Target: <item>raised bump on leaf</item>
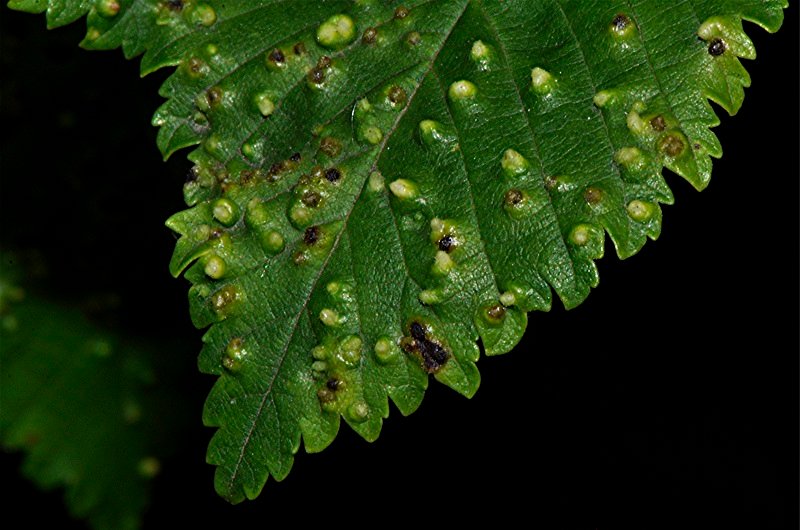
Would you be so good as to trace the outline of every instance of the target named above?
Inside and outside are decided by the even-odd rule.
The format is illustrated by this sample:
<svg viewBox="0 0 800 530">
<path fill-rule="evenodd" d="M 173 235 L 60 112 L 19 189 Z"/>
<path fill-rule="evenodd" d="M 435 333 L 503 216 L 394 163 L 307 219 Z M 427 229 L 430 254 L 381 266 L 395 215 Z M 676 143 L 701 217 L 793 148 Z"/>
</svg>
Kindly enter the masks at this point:
<svg viewBox="0 0 800 530">
<path fill-rule="evenodd" d="M 610 6 L 588 1 L 578 9 L 510 9 L 502 3 L 444 0 L 414 3 L 411 9 L 382 2 L 301 1 L 303 9 L 287 10 L 284 2 L 231 1 L 210 12 L 198 1 L 183 13 L 164 4 L 126 3 L 82 2 L 72 19 L 95 8 L 84 45 L 94 48 L 122 45 L 127 56 L 144 52 L 143 73 L 168 65 L 179 67 L 161 89 L 167 99 L 152 121 L 160 127 L 158 143 L 165 156 L 183 147 L 199 145 L 190 156 L 199 169 L 183 188 L 190 209 L 170 218 L 167 225 L 181 235 L 169 269 L 176 275 L 187 269 L 193 322 L 208 329 L 200 369 L 219 376 L 203 416 L 216 430 L 207 459 L 219 467 L 215 480 L 219 492 L 234 502 L 258 495 L 267 477 L 284 478 L 300 444 L 315 452 L 332 442 L 342 418 L 367 439 L 375 439 L 391 398 L 405 414 L 418 407 L 429 374 L 467 396 L 477 390 L 478 337 L 491 355 L 509 350 L 524 331 L 527 310 L 550 308 L 554 292 L 568 308 L 579 304 L 599 281 L 593 260 L 602 256 L 607 232 L 621 257 L 631 255 L 660 230 L 660 204 L 672 199 L 660 171 L 665 165 L 700 189 L 708 183 L 712 157 L 722 154 L 711 128 L 717 123 L 706 96 L 735 113 L 750 80 L 737 58 L 754 54 L 741 26 L 743 15 L 773 31 L 780 25 L 782 0 L 676 4 L 662 18 L 643 5 Z M 234 375 L 222 365 L 227 345 L 238 336 L 248 345 L 245 365 Z M 352 301 L 337 298 L 325 286 L 352 284 Z M 327 326 L 318 316 L 328 309 L 340 317 L 338 326 Z M 241 39 L 235 32 L 246 23 L 260 29 Z"/>
</svg>

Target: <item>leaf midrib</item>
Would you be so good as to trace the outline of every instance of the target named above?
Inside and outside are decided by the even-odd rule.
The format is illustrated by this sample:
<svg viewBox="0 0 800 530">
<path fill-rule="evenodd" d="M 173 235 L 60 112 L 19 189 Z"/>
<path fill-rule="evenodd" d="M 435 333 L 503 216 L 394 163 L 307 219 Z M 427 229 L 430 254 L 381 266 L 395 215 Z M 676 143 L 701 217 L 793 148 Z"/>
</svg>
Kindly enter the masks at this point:
<svg viewBox="0 0 800 530">
<path fill-rule="evenodd" d="M 302 86 L 306 78 L 305 76 L 300 76 L 295 83 L 290 86 L 285 95 L 276 102 L 276 107 L 275 112 L 279 111 L 283 106 L 287 97 L 300 87 Z M 360 44 L 360 39 L 357 39 L 348 46 L 338 51 L 329 54 L 330 59 L 345 57 L 351 52 L 357 49 Z M 261 120 L 253 130 L 248 133 L 244 140 L 244 144 L 250 141 L 258 134 L 259 130 L 267 123 L 266 120 Z M 301 31 L 293 33 L 289 38 L 293 37 L 306 31 L 315 26 L 319 25 L 320 21 L 313 21 L 315 22 L 307 26 Z M 343 112 L 347 111 L 347 105 L 338 112 L 323 123 L 326 124 L 334 120 Z M 223 161 L 223 164 L 227 165 L 238 155 L 234 151 L 230 156 Z M 394 18 L 390 18 L 375 26 L 376 30 L 390 23 Z M 247 61 L 251 61 L 260 54 L 264 53 L 268 49 L 273 48 L 278 44 L 275 44 L 270 47 L 265 48 Z M 429 0 L 416 5 L 419 7 L 436 2 L 437 0 Z M 305 149 L 314 139 L 309 139 L 303 147 Z M 385 80 L 381 78 L 380 82 L 376 82 L 373 88 L 378 86 Z M 394 76 L 407 70 L 402 70 L 389 75 Z M 410 71 L 415 65 L 406 69 Z M 279 43 L 288 39 L 282 39 Z M 237 147 L 241 148 L 241 144 Z"/>
<path fill-rule="evenodd" d="M 513 74 L 511 63 L 511 57 L 501 36 L 491 17 L 486 14 L 482 0 L 475 0 L 488 27 L 492 33 L 505 60 L 506 67 L 515 90 L 516 99 L 524 115 L 527 128 L 529 132 L 530 141 L 534 150 L 542 179 L 547 175 L 540 147 L 530 113 L 526 112 L 520 88 Z M 577 273 L 567 245 L 566 239 L 558 223 L 558 215 L 550 193 L 546 193 L 547 202 L 553 217 L 557 224 L 558 239 L 562 252 L 570 258 L 566 260 L 570 269 L 573 287 L 577 292 Z M 561 297 L 561 295 L 543 274 L 543 280 Z M 540 254 L 537 254 L 537 259 L 533 266 L 538 270 L 536 266 Z M 541 251 L 547 247 L 543 243 Z"/>
<path fill-rule="evenodd" d="M 562 4 L 562 0 L 555 0 L 555 4 L 557 5 L 572 39 L 581 58 L 581 65 L 584 70 L 591 85 L 592 94 L 597 94 L 598 87 L 591 69 L 588 64 L 582 42 L 577 36 L 574 29 L 573 24 Z M 599 109 L 593 106 L 596 114 L 603 125 L 604 139 L 610 153 L 614 153 L 616 148 L 613 141 L 605 114 Z M 609 164 L 620 184 L 620 188 L 622 192 L 622 198 L 624 203 L 624 198 L 625 184 L 620 170 L 617 164 Z M 626 258 L 625 254 L 620 254 L 620 251 L 626 253 L 628 249 L 620 249 L 612 237 L 611 239 L 617 249 L 618 255 Z M 652 68 L 648 54 L 647 59 L 648 64 Z M 628 223 L 628 231 L 630 231 L 630 223 Z M 562 241 L 564 241 L 563 234 Z"/>
<path fill-rule="evenodd" d="M 376 158 L 369 171 L 365 172 L 364 180 L 361 190 L 356 196 L 348 210 L 347 214 L 342 221 L 342 226 L 335 238 L 330 250 L 312 283 L 302 305 L 293 319 L 291 326 L 291 331 L 283 347 L 277 364 L 272 373 L 268 384 L 252 422 L 242 444 L 239 455 L 228 482 L 228 492 L 230 493 L 239 471 L 243 459 L 256 426 L 259 421 L 265 405 L 272 392 L 275 381 L 286 358 L 289 348 L 296 333 L 300 319 L 306 310 L 320 279 L 324 273 L 331 258 L 337 249 L 343 235 L 347 229 L 349 220 L 355 205 L 364 193 L 371 172 L 375 171 L 387 144 L 397 130 L 399 124 L 410 108 L 424 81 L 431 72 L 439 55 L 446 45 L 453 30 L 461 19 L 469 6 L 470 0 L 462 0 L 463 4 L 462 10 L 454 19 L 453 23 L 448 32 L 430 58 L 428 67 L 408 97 L 406 106 L 400 111 L 391 128 L 388 129 L 376 152 Z M 400 245 L 401 252 L 404 264 L 406 264 L 404 248 Z"/>
</svg>

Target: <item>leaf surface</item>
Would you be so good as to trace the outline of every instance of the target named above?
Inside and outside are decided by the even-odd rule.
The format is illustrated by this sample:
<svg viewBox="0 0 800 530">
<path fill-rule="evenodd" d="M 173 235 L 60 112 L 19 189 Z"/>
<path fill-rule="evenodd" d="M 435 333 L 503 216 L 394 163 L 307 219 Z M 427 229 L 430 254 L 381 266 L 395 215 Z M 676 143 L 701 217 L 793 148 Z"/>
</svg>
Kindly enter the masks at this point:
<svg viewBox="0 0 800 530">
<path fill-rule="evenodd" d="M 712 157 L 721 157 L 721 147 L 710 129 L 719 122 L 707 100 L 711 99 L 733 115 L 739 108 L 750 79 L 738 60 L 756 54 L 741 25 L 746 19 L 774 32 L 781 24 L 785 2 L 748 0 L 659 2 L 434 0 L 410 2 L 283 0 L 207 2 L 119 2 L 114 16 L 97 14 L 101 2 L 89 8 L 88 48 L 122 45 L 128 55 L 144 52 L 143 73 L 174 64 L 179 67 L 161 88 L 167 102 L 157 111 L 158 143 L 165 157 L 186 146 L 200 145 L 189 157 L 196 163 L 183 190 L 190 209 L 173 216 L 167 225 L 181 235 L 170 268 L 191 280 L 190 301 L 194 324 L 208 328 L 199 362 L 201 371 L 219 376 L 205 406 L 204 422 L 218 428 L 208 450 L 208 460 L 217 466 L 216 489 L 233 503 L 257 496 L 269 476 L 284 479 L 302 440 L 307 451 L 320 451 L 335 438 L 341 417 L 366 440 L 375 440 L 392 401 L 404 415 L 419 407 L 430 375 L 464 395 L 473 396 L 481 380 L 475 365 L 482 347 L 488 356 L 508 352 L 524 334 L 529 310 L 549 310 L 554 293 L 568 309 L 579 305 L 598 281 L 594 260 L 602 256 L 607 233 L 619 257 L 629 257 L 661 232 L 661 205 L 673 199 L 661 172 L 665 166 L 701 190 L 709 183 Z M 50 2 L 51 25 L 80 15 L 77 7 L 60 12 Z M 42 2 L 11 2 L 29 10 L 45 9 Z"/>
</svg>

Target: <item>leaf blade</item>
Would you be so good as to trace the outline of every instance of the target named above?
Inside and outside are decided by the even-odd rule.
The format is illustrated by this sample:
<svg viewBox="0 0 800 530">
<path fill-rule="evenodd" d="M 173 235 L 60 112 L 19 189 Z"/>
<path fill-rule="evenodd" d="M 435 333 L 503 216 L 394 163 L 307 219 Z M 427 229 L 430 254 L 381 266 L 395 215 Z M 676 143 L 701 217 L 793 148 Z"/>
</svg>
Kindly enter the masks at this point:
<svg viewBox="0 0 800 530">
<path fill-rule="evenodd" d="M 98 41 L 98 47 L 120 41 L 131 53 L 144 51 L 143 72 L 179 64 L 161 91 L 168 99 L 154 118 L 164 156 L 189 145 L 202 145 L 190 155 L 197 168 L 184 189 L 190 209 L 171 218 L 167 225 L 181 235 L 170 270 L 176 275 L 188 267 L 193 322 L 200 327 L 211 325 L 200 360 L 201 371 L 220 376 L 208 400 L 203 421 L 219 428 L 209 448 L 209 461 L 218 465 L 216 488 L 233 502 L 257 496 L 269 474 L 283 479 L 302 440 L 311 451 L 322 450 L 335 437 L 341 416 L 367 440 L 377 437 L 390 397 L 405 415 L 418 408 L 430 374 L 468 397 L 478 389 L 479 338 L 487 355 L 508 352 L 525 330 L 528 310 L 549 310 L 554 290 L 566 308 L 578 306 L 599 281 L 594 260 L 603 256 L 606 232 L 623 259 L 661 233 L 661 204 L 670 204 L 673 196 L 661 173 L 666 166 L 700 190 L 709 184 L 712 158 L 722 153 L 712 129 L 718 122 L 708 98 L 735 114 L 750 80 L 738 59 L 755 56 L 740 20 L 751 20 L 774 32 L 780 26 L 786 2 L 743 0 L 662 3 L 646 0 L 609 2 L 549 1 L 432 0 L 406 3 L 409 9 L 384 3 L 298 0 L 287 13 L 288 1 L 214 4 L 214 21 L 198 25 L 191 15 L 162 19 L 162 30 Z"/>
<path fill-rule="evenodd" d="M 637 120 L 653 128 L 662 115 L 638 104 L 641 95 L 667 93 L 662 86 L 642 90 L 623 102 L 616 94 L 616 116 L 607 120 L 595 97 L 603 89 L 600 78 L 618 81 L 608 68 L 593 72 L 582 46 L 597 47 L 598 43 L 583 43 L 579 37 L 593 31 L 598 40 L 610 39 L 608 27 L 619 7 L 550 3 L 536 14 L 548 20 L 554 11 L 561 14 L 560 39 L 568 45 L 570 57 L 581 57 L 583 80 L 558 78 L 555 104 L 524 83 L 549 56 L 545 52 L 534 61 L 523 55 L 532 47 L 516 44 L 517 49 L 497 35 L 514 32 L 511 15 L 505 20 L 509 27 L 486 34 L 481 28 L 492 28 L 492 22 L 504 19 L 499 5 L 487 15 L 484 2 L 463 3 L 464 13 L 454 22 L 442 49 L 455 41 L 462 50 L 474 45 L 477 33 L 496 45 L 495 65 L 502 74 L 493 80 L 491 68 L 464 70 L 462 55 L 434 57 L 430 73 L 419 78 L 401 118 L 385 130 L 392 132 L 377 139 L 377 156 L 368 147 L 362 152 L 347 144 L 343 150 L 376 157 L 374 164 L 354 164 L 350 169 L 361 176 L 362 190 L 344 209 L 340 204 L 332 210 L 345 214 L 343 230 L 337 233 L 328 257 L 334 262 L 349 260 L 351 272 L 363 260 L 378 268 L 376 261 L 397 265 L 412 260 L 393 274 L 406 277 L 402 304 L 394 293 L 392 306 L 401 307 L 400 334 L 395 331 L 389 346 L 398 347 L 413 335 L 410 326 L 424 318 L 426 330 L 417 344 L 425 344 L 430 337 L 452 355 L 444 369 L 435 371 L 435 377 L 470 397 L 477 388 L 479 377 L 474 365 L 479 355 L 474 340 L 483 336 L 489 354 L 509 351 L 524 329 L 525 314 L 514 307 L 501 307 L 490 303 L 510 294 L 523 310 L 550 308 L 550 288 L 554 288 L 568 308 L 579 304 L 598 281 L 594 260 L 603 254 L 601 232 L 609 232 L 621 258 L 637 253 L 648 237 L 655 238 L 660 231 L 660 202 L 671 203 L 671 194 L 659 172 L 664 163 L 701 188 L 706 184 L 711 164 L 705 151 L 684 160 L 671 161 L 681 155 L 658 155 L 665 149 L 663 135 L 633 130 Z M 469 264 L 469 274 L 454 281 L 459 288 L 447 292 L 422 288 L 432 280 L 430 262 L 418 256 L 431 256 L 432 229 L 430 223 L 458 226 L 453 235 L 466 241 L 472 237 L 477 246 L 460 255 L 460 262 Z M 348 398 L 342 406 L 329 407 L 327 411 L 342 415 L 365 439 L 374 439 L 387 412 L 386 394 L 397 400 L 384 376 L 377 376 L 381 367 L 376 356 L 362 358 L 358 376 L 345 382 L 356 387 L 360 396 L 373 394 L 363 402 L 374 409 L 374 416 L 366 424 L 355 421 L 350 406 L 361 403 Z M 514 191 L 520 191 L 526 200 L 537 199 L 542 203 L 531 208 L 536 212 L 550 211 L 549 217 L 538 217 L 538 224 L 529 227 L 527 248 L 541 249 L 532 255 L 509 251 L 503 236 L 513 231 L 513 217 L 507 208 L 498 208 L 498 199 Z M 373 174 L 376 191 L 384 193 L 389 188 L 387 207 L 392 219 L 385 218 L 380 236 L 359 233 L 347 223 L 363 198 L 368 195 Z M 697 97 L 695 105 L 686 112 L 694 118 L 666 117 L 666 131 L 685 143 L 684 127 L 704 131 L 696 135 L 708 145 L 708 154 L 715 154 L 715 141 L 707 129 L 716 122 L 707 112 L 705 100 Z M 584 176 L 562 175 L 563 169 L 576 165 L 570 151 L 562 149 L 563 136 L 548 134 L 559 131 L 555 116 L 557 110 L 562 121 L 565 109 L 573 131 L 580 131 L 584 168 L 604 167 L 602 177 L 583 168 Z M 313 285 L 301 295 L 315 307 L 307 316 L 315 334 L 307 337 L 306 352 L 312 348 L 315 339 L 338 355 L 342 345 L 325 344 L 326 327 L 318 321 L 329 307 L 318 303 L 320 289 Z M 417 407 L 425 386 L 417 368 L 426 366 L 427 356 L 412 350 L 402 355 L 407 373 L 417 370 L 404 389 L 412 389 L 409 411 Z M 620 152 L 627 148 L 655 152 L 655 156 L 644 164 L 644 175 L 627 182 L 625 160 Z M 650 57 L 646 38 L 635 35 L 639 41 L 640 78 L 659 70 L 669 72 L 670 63 L 659 64 Z M 406 160 L 420 159 L 419 146 L 425 143 L 424 132 L 413 126 L 433 119 L 439 140 L 426 146 L 428 156 L 420 166 L 405 164 Z M 373 96 L 359 100 L 360 88 L 339 99 L 354 101 L 353 126 L 358 140 L 359 112 L 368 117 L 373 112 Z M 464 105 L 453 96 L 453 90 L 470 91 L 470 84 L 451 89 L 468 75 L 473 86 L 489 85 L 495 91 L 484 101 L 480 92 Z M 359 337 L 359 346 L 377 343 L 388 336 L 370 333 L 361 322 L 364 311 L 356 302 L 357 326 L 346 331 Z M 399 250 L 390 261 L 381 257 L 339 258 L 339 253 L 350 254 L 363 245 L 374 248 Z M 501 136 L 509 143 L 501 147 L 497 142 L 489 162 L 484 162 L 486 131 L 511 131 Z M 285 156 L 291 149 L 280 140 L 260 153 L 265 158 Z M 325 226 L 317 223 L 342 218 L 329 215 L 293 222 L 297 228 Z M 513 326 L 494 328 L 491 322 L 491 311 L 500 310 L 506 322 L 517 322 Z M 318 135 L 325 138 L 326 127 L 334 128 L 340 113 L 328 112 Z M 320 285 L 335 283 L 337 278 L 328 274 L 328 260 L 321 267 Z M 328 393 L 325 380 L 314 384 L 324 410 Z M 370 299 L 370 288 L 355 280 L 358 299 Z M 329 443 L 336 432 L 333 428 L 313 446 L 316 451 Z M 514 164 L 522 165 L 524 189 L 509 187 L 520 174 Z M 290 454 L 299 447 L 298 430 L 287 437 L 292 439 Z M 527 148 L 519 147 L 519 133 L 528 129 Z M 448 216 L 447 203 L 468 205 Z M 557 64 L 572 60 L 553 56 L 554 71 L 564 71 Z M 684 33 L 687 45 L 697 39 L 695 29 Z M 578 125 L 585 120 L 588 108 L 592 121 L 590 130 Z M 573 27 L 570 12 L 589 26 Z M 572 197 L 552 200 L 553 188 Z M 303 187 L 302 181 L 295 186 L 294 206 L 303 201 L 296 190 Z M 632 133 L 639 133 L 638 147 L 629 147 Z M 446 257 L 434 262 L 433 267 L 448 267 Z M 594 203 L 603 200 L 614 207 L 597 209 Z M 273 474 L 282 478 L 287 465 L 283 460 L 279 471 Z M 370 232 L 369 222 L 365 220 L 354 223 Z M 440 182 L 431 181 L 431 168 L 438 172 Z M 296 115 L 288 112 L 286 119 L 300 124 Z M 322 380 L 336 371 L 322 370 Z M 248 497 L 258 489 L 243 487 Z M 505 178 L 498 187 L 498 173 L 504 172 Z M 670 114 L 675 109 L 667 103 L 663 108 Z M 399 244 L 388 243 L 394 233 Z M 448 133 L 455 138 L 454 144 L 447 140 Z M 576 209 L 576 199 L 586 205 Z M 403 178 L 390 181 L 392 173 Z M 385 280 L 386 273 L 372 275 Z M 273 454 L 274 446 L 261 454 Z M 352 245 L 353 233 L 360 244 Z M 501 263 L 500 272 L 491 264 Z M 303 357 L 303 348 L 298 348 L 297 355 Z M 608 163 L 616 157 L 624 162 Z M 300 367 L 295 378 L 303 378 Z M 230 150 L 223 158 L 231 161 Z M 579 101 L 574 99 L 575 92 L 581 94 Z M 296 138 L 297 129 L 287 137 Z M 510 93 L 507 103 L 499 103 Z M 478 106 L 483 115 L 473 113 Z M 386 77 L 385 87 L 393 83 Z M 694 50 L 688 56 L 700 56 Z M 338 319 L 340 311 L 332 310 Z M 337 271 L 343 266 L 330 266 Z M 233 482 L 228 482 L 227 495 Z"/>
</svg>

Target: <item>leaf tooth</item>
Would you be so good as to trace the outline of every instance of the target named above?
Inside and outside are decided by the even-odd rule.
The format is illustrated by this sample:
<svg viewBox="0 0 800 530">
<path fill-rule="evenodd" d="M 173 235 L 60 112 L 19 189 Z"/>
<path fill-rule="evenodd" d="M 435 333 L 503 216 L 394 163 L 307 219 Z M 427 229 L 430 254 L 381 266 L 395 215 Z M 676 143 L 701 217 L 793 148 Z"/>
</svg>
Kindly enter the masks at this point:
<svg viewBox="0 0 800 530">
<path fill-rule="evenodd" d="M 653 86 L 633 92 L 622 85 L 595 85 L 569 100 L 581 83 L 542 49 L 541 63 L 557 75 L 507 57 L 502 40 L 454 38 L 473 59 L 443 75 L 449 59 L 445 53 L 430 71 L 409 66 L 406 79 L 391 76 L 372 87 L 347 92 L 355 82 L 353 55 L 336 52 L 301 75 L 294 108 L 281 91 L 270 93 L 271 108 L 264 114 L 253 97 L 273 88 L 270 83 L 255 83 L 241 99 L 248 104 L 248 122 L 237 123 L 245 132 L 234 142 L 208 150 L 235 176 L 240 163 L 253 170 L 266 160 L 285 157 L 290 147 L 307 140 L 303 153 L 318 157 L 296 173 L 284 172 L 286 197 L 279 226 L 251 218 L 249 210 L 229 228 L 255 241 L 257 234 L 277 233 L 289 250 L 276 260 L 313 281 L 300 318 L 314 331 L 297 344 L 297 376 L 305 385 L 304 406 L 298 423 L 309 448 L 320 448 L 329 442 L 341 416 L 368 440 L 377 435 L 388 395 L 413 409 L 430 374 L 468 396 L 478 387 L 476 337 L 481 336 L 488 354 L 503 353 L 517 342 L 527 320 L 525 310 L 550 307 L 550 283 L 568 306 L 576 305 L 598 280 L 594 259 L 601 257 L 607 229 L 621 256 L 659 228 L 659 199 L 669 193 L 654 176 L 665 163 L 701 182 L 706 168 L 703 161 L 713 141 L 683 126 Z M 407 54 L 422 53 L 435 37 L 406 13 L 384 28 L 346 13 L 346 42 L 332 42 L 337 30 L 323 34 L 322 44 L 354 51 L 391 45 Z M 618 134 L 604 150 L 595 137 L 575 139 L 576 143 L 589 141 L 598 157 L 589 164 L 566 164 L 570 150 L 562 132 L 597 115 L 608 118 L 609 129 Z M 633 12 L 622 21 L 603 17 L 595 26 L 597 39 L 617 38 L 631 56 L 645 47 Z M 277 477 L 284 476 L 299 437 L 288 427 L 269 470 Z M 282 42 L 259 67 L 273 77 L 286 76 L 289 66 L 273 53 L 277 48 L 286 59 L 290 49 Z M 302 103 L 329 113 L 318 122 L 292 128 Z M 346 286 L 353 286 L 367 313 L 388 308 L 389 320 L 347 307 Z M 444 104 L 438 109 L 425 96 L 425 78 L 447 80 L 438 93 Z M 461 188 L 474 187 L 491 208 L 469 204 L 451 183 L 456 177 Z M 427 221 L 457 226 L 455 234 L 439 234 L 427 241 Z M 250 336 L 233 332 L 248 316 L 224 321 L 226 339 Z M 509 239 L 537 245 L 520 245 L 518 261 L 501 252 Z M 415 318 L 423 319 L 434 335 L 420 334 L 410 328 Z M 245 491 L 256 492 L 265 478 L 253 476 L 245 480 Z M 436 348 L 424 341 L 437 344 L 451 356 L 435 367 Z M 404 283 L 402 295 L 380 284 L 399 279 Z M 225 181 L 219 188 L 234 198 L 238 183 Z M 470 16 L 489 7 L 462 1 Z M 334 218 L 346 221 L 328 235 L 323 227 Z M 407 160 L 423 159 L 423 170 L 405 169 Z M 464 163 L 463 173 L 444 170 L 451 161 Z M 269 323 L 280 321 L 285 306 L 278 303 Z M 504 94 L 511 94 L 507 107 L 491 107 Z M 331 237 L 342 244 L 315 254 Z M 303 174 L 318 173 L 318 183 L 300 182 Z M 363 27 L 375 29 L 374 36 L 355 38 Z M 531 116 L 524 141 L 513 141 Z M 398 389 L 410 387 L 412 396 L 403 402 Z M 208 105 L 211 123 L 215 118 L 208 96 L 199 105 Z M 478 244 L 491 241 L 496 245 L 481 252 Z M 262 149 L 257 142 L 259 135 L 269 139 Z M 519 238 L 524 229 L 537 238 Z M 477 221 L 478 209 L 491 213 Z M 346 224 L 351 215 L 363 224 Z M 480 235 L 478 224 L 492 228 Z M 356 247 L 367 249 L 355 260 Z M 438 305 L 422 306 L 419 298 Z M 370 265 L 359 269 L 359 259 Z"/>
</svg>

